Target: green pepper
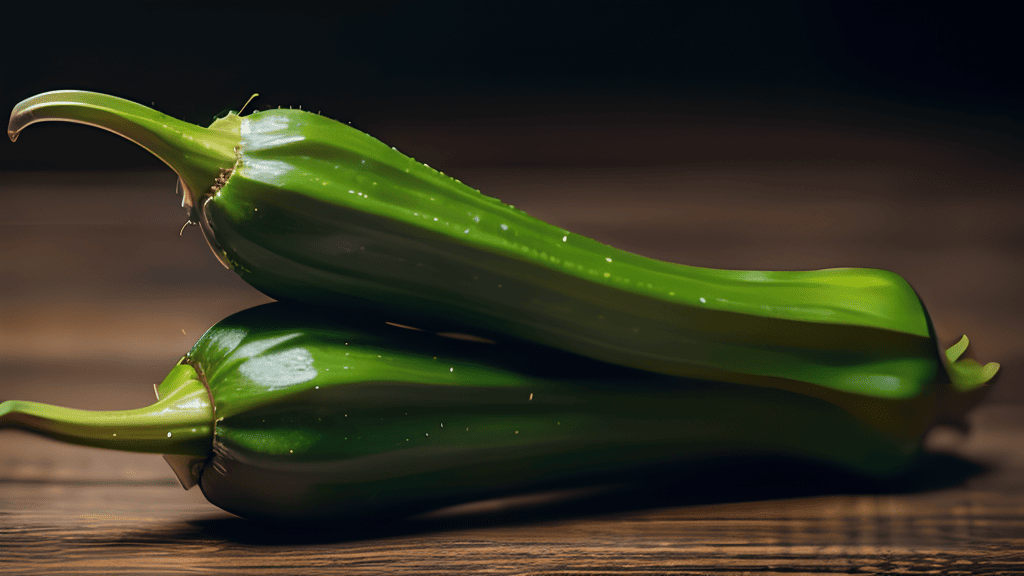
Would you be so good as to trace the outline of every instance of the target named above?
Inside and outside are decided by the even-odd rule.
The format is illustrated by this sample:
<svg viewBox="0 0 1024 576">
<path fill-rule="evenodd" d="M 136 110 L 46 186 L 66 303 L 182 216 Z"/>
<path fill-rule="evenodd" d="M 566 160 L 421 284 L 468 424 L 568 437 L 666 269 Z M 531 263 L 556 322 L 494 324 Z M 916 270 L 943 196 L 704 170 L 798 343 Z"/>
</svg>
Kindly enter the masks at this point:
<svg viewBox="0 0 1024 576">
<path fill-rule="evenodd" d="M 391 318 L 436 331 L 469 331 L 493 338 L 516 337 L 611 363 L 673 375 L 769 387 L 812 395 L 857 412 L 855 399 L 865 395 L 897 402 L 942 396 L 950 379 L 955 390 L 978 388 L 993 377 L 999 365 L 961 361 L 955 368 L 940 352 L 928 314 L 913 289 L 899 275 L 879 270 L 852 268 L 809 271 L 732 271 L 671 264 L 624 252 L 535 219 L 422 164 L 354 128 L 307 111 L 276 109 L 241 116 L 233 113 L 204 128 L 177 120 L 144 106 L 102 94 L 61 90 L 26 99 L 13 110 L 9 126 L 11 140 L 34 121 L 61 120 L 92 124 L 124 136 L 155 154 L 177 172 L 185 190 L 184 204 L 221 261 L 250 284 L 275 299 L 306 302 Z"/>
<path fill-rule="evenodd" d="M 164 453 L 186 487 L 197 483 L 211 503 L 249 518 L 298 519 L 364 515 L 402 515 L 466 501 L 527 491 L 616 481 L 672 466 L 700 464 L 718 458 L 771 457 L 815 462 L 874 477 L 888 477 L 907 469 L 920 444 L 919 421 L 935 419 L 929 397 L 895 401 L 853 392 L 862 412 L 858 416 L 813 396 L 766 387 L 682 378 L 616 367 L 530 344 L 497 344 L 453 338 L 382 323 L 344 322 L 321 310 L 274 303 L 237 313 L 209 329 L 158 387 L 159 401 L 151 407 L 121 412 L 91 412 L 18 401 L 0 403 L 0 425 L 26 428 L 68 442 L 133 451 Z"/>
</svg>

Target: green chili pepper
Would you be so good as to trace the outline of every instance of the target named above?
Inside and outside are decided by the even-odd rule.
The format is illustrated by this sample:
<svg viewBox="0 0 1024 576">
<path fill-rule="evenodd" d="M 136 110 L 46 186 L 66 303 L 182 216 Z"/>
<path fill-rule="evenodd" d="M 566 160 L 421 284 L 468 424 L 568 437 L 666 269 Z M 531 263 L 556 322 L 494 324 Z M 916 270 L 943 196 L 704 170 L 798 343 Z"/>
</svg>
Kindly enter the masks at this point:
<svg viewBox="0 0 1024 576">
<path fill-rule="evenodd" d="M 62 90 L 23 100 L 12 113 L 8 132 L 13 141 L 26 125 L 45 120 L 78 121 L 114 131 L 151 151 L 177 172 L 185 189 L 184 203 L 223 263 L 272 298 L 324 304 L 380 314 L 433 330 L 464 330 L 498 338 L 512 336 L 608 362 L 673 375 L 764 386 L 813 395 L 847 407 L 848 398 L 866 396 L 897 401 L 936 396 L 948 376 L 958 390 L 979 387 L 996 373 L 997 364 L 960 363 L 954 370 L 940 353 L 928 314 L 912 288 L 901 277 L 886 271 L 854 268 L 811 271 L 730 271 L 671 264 L 627 253 L 532 218 L 406 156 L 350 126 L 301 110 L 272 110 L 241 116 L 232 113 L 204 128 L 177 120 L 143 106 L 103 94 Z"/>
<path fill-rule="evenodd" d="M 857 400 L 858 416 L 812 396 L 764 387 L 680 378 L 616 367 L 528 344 L 490 344 L 451 338 L 381 323 L 341 323 L 323 312 L 275 302 L 235 314 L 207 331 L 158 388 L 159 402 L 148 408 L 118 412 L 90 412 L 15 401 L 0 403 L 0 425 L 26 428 L 65 441 L 132 451 L 165 453 L 186 487 L 197 482 L 210 502 L 238 515 L 256 518 L 321 518 L 349 515 L 404 514 L 459 502 L 528 490 L 591 484 L 722 457 L 765 456 L 808 460 L 875 477 L 900 473 L 912 460 L 924 430 L 935 418 L 932 398 L 884 400 L 871 393 L 848 393 Z"/>
</svg>

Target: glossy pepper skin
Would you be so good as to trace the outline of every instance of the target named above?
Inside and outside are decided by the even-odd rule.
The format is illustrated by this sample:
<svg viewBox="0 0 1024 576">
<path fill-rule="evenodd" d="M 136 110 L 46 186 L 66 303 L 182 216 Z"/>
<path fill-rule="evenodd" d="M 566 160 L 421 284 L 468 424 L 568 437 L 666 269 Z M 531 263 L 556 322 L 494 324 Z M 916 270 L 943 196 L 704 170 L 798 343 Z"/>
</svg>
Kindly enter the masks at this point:
<svg viewBox="0 0 1024 576">
<path fill-rule="evenodd" d="M 336 519 L 353 516 L 394 517 L 476 499 L 537 489 L 599 484 L 723 458 L 776 457 L 811 461 L 879 478 L 900 473 L 912 461 L 920 441 L 917 421 L 932 417 L 927 398 L 891 402 L 866 393 L 857 397 L 865 413 L 860 417 L 816 397 L 766 387 L 680 378 L 617 367 L 529 344 L 496 344 L 456 339 L 381 323 L 354 322 L 316 310 L 274 303 L 237 313 L 212 327 L 174 368 L 159 389 L 160 402 L 149 408 L 122 412 L 85 412 L 13 400 L 0 405 L 0 425 L 27 428 L 62 440 L 116 449 L 173 454 L 169 459 L 186 486 L 197 482 L 210 502 L 243 517 L 277 520 Z"/>
<path fill-rule="evenodd" d="M 179 121 L 140 105 L 100 94 L 62 90 L 27 99 L 14 109 L 8 129 L 12 140 L 32 122 L 51 120 L 85 122 L 116 132 L 149 149 L 179 173 L 186 190 L 185 204 L 221 261 L 255 287 L 275 299 L 305 302 L 394 319 L 434 331 L 465 330 L 498 339 L 515 337 L 608 362 L 672 375 L 769 387 L 819 397 L 856 413 L 858 398 L 865 395 L 897 403 L 931 397 L 936 411 L 951 379 L 955 390 L 976 389 L 993 377 L 998 365 L 961 362 L 955 369 L 939 349 L 928 314 L 912 288 L 901 277 L 886 271 L 854 268 L 807 271 L 730 271 L 671 264 L 620 251 L 532 218 L 418 162 L 358 130 L 310 112 L 281 109 L 220 118 L 207 129 Z"/>
</svg>

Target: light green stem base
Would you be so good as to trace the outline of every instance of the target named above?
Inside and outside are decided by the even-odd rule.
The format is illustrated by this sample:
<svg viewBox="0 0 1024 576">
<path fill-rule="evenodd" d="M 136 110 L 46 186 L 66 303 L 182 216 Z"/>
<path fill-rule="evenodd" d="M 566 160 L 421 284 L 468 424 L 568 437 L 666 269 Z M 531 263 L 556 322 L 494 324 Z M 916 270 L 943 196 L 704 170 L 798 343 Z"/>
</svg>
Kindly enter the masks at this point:
<svg viewBox="0 0 1024 576">
<path fill-rule="evenodd" d="M 75 90 L 62 90 L 44 93 L 22 101 L 13 110 L 9 121 L 8 136 L 14 142 L 26 126 L 43 121 L 66 121 L 94 126 L 117 134 L 141 146 L 156 156 L 176 172 L 186 188 L 185 206 L 189 208 L 218 184 L 217 180 L 224 172 L 233 169 L 236 161 L 236 149 L 240 140 L 238 115 L 232 114 L 213 123 L 208 129 L 182 121 L 139 104 L 109 95 Z"/>
<path fill-rule="evenodd" d="M 983 365 L 972 358 L 961 357 L 969 346 L 969 339 L 964 335 L 958 342 L 945 351 L 944 358 L 947 372 L 954 388 L 959 392 L 964 393 L 969 392 L 989 382 L 998 372 L 1000 365 L 996 362 L 989 362 Z"/>
<path fill-rule="evenodd" d="M 204 457 L 211 451 L 213 427 L 213 409 L 208 392 L 194 368 L 187 364 L 179 363 L 159 387 L 160 401 L 150 406 L 133 410 L 111 411 L 91 411 L 61 407 L 35 402 L 13 400 L 0 403 L 0 428 L 11 427 L 32 431 L 54 439 L 81 445 L 146 453 L 174 454 Z"/>
</svg>

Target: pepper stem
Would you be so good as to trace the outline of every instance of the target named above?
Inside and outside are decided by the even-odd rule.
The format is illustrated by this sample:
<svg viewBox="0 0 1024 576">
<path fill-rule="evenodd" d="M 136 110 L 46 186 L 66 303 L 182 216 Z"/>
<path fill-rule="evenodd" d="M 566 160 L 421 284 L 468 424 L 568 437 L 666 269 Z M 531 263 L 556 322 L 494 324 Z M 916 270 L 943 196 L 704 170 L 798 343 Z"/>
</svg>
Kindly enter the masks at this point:
<svg viewBox="0 0 1024 576">
<path fill-rule="evenodd" d="M 938 411 L 936 422 L 956 427 L 968 431 L 966 415 L 970 409 L 977 405 L 992 387 L 993 379 L 997 376 L 1000 366 L 997 362 L 980 363 L 972 358 L 963 356 L 969 345 L 968 337 L 964 335 L 958 342 L 942 352 L 942 360 L 950 385 L 940 390 L 937 407 Z"/>
<path fill-rule="evenodd" d="M 236 159 L 235 148 L 240 144 L 240 119 L 235 113 L 216 121 L 208 129 L 182 121 L 142 105 L 109 95 L 83 91 L 63 90 L 43 93 L 20 102 L 13 110 L 9 122 L 8 135 L 14 142 L 26 126 L 43 121 L 67 121 L 95 126 L 115 133 L 141 146 L 156 156 L 176 172 L 186 188 L 185 207 L 190 208 L 199 205 L 199 198 L 216 185 L 217 178 L 233 169 Z"/>
<path fill-rule="evenodd" d="M 157 403 L 144 408 L 118 411 L 94 411 L 74 409 L 33 402 L 12 400 L 0 403 L 0 428 L 11 427 L 32 431 L 54 439 L 76 444 L 135 452 L 185 455 L 206 457 L 211 450 L 213 429 L 213 409 L 207 390 L 193 367 L 179 362 L 159 387 L 160 398 Z"/>
</svg>

